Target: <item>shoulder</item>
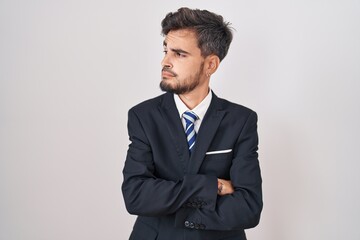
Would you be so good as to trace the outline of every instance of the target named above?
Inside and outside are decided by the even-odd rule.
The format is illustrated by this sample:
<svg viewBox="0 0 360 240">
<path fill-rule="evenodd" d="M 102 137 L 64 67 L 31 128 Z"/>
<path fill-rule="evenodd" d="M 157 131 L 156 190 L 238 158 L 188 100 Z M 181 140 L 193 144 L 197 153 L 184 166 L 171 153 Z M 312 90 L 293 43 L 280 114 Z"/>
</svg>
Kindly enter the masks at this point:
<svg viewBox="0 0 360 240">
<path fill-rule="evenodd" d="M 148 112 L 151 112 L 158 108 L 159 105 L 164 101 L 164 97 L 165 97 L 167 93 L 155 97 L 147 100 L 146 100 L 136 105 L 129 109 L 129 113 L 132 112 L 137 113 L 135 114 L 140 114 Z"/>
<path fill-rule="evenodd" d="M 244 126 L 251 126 L 256 128 L 258 120 L 258 118 L 257 113 L 253 110 L 249 108 L 244 106 L 224 99 L 218 98 L 219 105 L 220 105 L 223 111 L 225 111 L 224 120 L 225 121 L 229 124 L 235 128 L 236 125 L 242 129 L 243 129 Z"/>
</svg>

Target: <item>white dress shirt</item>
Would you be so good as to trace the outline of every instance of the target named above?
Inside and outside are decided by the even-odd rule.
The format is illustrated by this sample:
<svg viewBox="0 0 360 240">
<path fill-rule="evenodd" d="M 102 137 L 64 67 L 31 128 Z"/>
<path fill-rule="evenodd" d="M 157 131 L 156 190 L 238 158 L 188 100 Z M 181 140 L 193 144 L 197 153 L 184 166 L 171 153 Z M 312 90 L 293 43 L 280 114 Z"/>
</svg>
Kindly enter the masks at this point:
<svg viewBox="0 0 360 240">
<path fill-rule="evenodd" d="M 196 132 L 197 134 L 200 127 L 200 126 L 208 108 L 209 108 L 212 98 L 212 93 L 210 89 L 209 92 L 207 96 L 203 99 L 201 103 L 196 106 L 195 108 L 191 109 L 199 118 L 199 119 L 194 122 L 195 133 Z M 185 119 L 182 116 L 184 112 L 190 110 L 182 101 L 178 95 L 174 93 L 174 98 L 176 106 L 178 110 L 180 118 L 181 118 L 184 129 L 185 131 L 186 125 Z"/>
</svg>

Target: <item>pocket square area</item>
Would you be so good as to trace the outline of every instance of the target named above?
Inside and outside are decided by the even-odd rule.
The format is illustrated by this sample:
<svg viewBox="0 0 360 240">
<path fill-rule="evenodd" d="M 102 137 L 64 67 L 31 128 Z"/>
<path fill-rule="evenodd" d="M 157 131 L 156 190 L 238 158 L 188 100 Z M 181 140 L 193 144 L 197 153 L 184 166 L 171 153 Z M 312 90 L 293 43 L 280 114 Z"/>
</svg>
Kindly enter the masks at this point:
<svg viewBox="0 0 360 240">
<path fill-rule="evenodd" d="M 206 152 L 206 155 L 219 154 L 227 153 L 232 152 L 232 149 L 225 149 L 227 150 L 222 150 L 212 151 Z"/>
</svg>

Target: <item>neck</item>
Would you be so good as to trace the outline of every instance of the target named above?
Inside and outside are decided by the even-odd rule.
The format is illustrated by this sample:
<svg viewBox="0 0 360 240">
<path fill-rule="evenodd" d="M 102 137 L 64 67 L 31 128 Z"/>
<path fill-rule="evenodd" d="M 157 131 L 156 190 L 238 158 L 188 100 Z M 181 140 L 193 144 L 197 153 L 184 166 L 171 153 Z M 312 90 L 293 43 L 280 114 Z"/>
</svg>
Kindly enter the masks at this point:
<svg viewBox="0 0 360 240">
<path fill-rule="evenodd" d="M 205 88 L 201 89 L 197 89 L 190 92 L 189 93 L 181 94 L 179 96 L 182 101 L 190 110 L 194 109 L 197 105 L 201 103 L 204 98 L 206 97 L 209 92 L 209 88 L 208 86 Z"/>
</svg>

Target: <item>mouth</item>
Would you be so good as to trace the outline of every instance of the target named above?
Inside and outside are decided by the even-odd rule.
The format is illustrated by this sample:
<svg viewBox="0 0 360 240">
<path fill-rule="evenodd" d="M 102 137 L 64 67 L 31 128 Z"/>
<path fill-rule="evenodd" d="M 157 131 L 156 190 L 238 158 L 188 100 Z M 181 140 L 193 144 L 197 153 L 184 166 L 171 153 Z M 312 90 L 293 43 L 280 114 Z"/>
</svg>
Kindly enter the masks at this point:
<svg viewBox="0 0 360 240">
<path fill-rule="evenodd" d="M 172 73 L 168 71 L 163 70 L 162 73 L 162 78 L 170 78 L 175 77 L 175 74 Z"/>
</svg>

